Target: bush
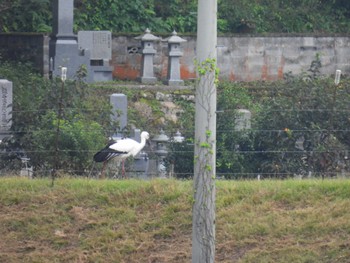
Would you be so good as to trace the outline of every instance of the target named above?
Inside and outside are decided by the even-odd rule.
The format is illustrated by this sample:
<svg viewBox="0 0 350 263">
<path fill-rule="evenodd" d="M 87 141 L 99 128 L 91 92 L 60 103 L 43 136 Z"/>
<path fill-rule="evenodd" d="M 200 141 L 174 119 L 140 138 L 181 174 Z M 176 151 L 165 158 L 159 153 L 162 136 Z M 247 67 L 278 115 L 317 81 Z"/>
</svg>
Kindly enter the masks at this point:
<svg viewBox="0 0 350 263">
<path fill-rule="evenodd" d="M 236 130 L 237 119 L 240 118 L 238 110 L 241 109 L 246 109 L 251 111 L 254 116 L 259 112 L 259 107 L 253 101 L 244 83 L 239 83 L 221 82 L 218 87 L 218 95 L 217 134 L 217 174 L 226 178 L 234 178 L 244 176 L 248 176 L 254 170 L 254 166 L 252 166 L 252 154 L 248 153 L 253 149 L 253 134 L 248 130 Z"/>
<path fill-rule="evenodd" d="M 104 146 L 105 138 L 103 130 L 101 125 L 94 121 L 88 120 L 81 115 L 77 115 L 70 119 L 58 120 L 58 116 L 55 112 L 49 111 L 46 115 L 42 116 L 41 122 L 37 125 L 40 129 L 33 132 L 31 136 L 33 152 L 36 154 L 30 154 L 32 162 L 37 170 L 41 170 L 44 174 L 53 167 L 64 170 L 67 173 L 80 175 L 88 173 L 91 167 L 93 154 L 98 150 Z"/>
<path fill-rule="evenodd" d="M 218 87 L 217 144 L 217 175 L 227 178 L 244 178 L 255 177 L 259 174 L 264 177 L 275 177 L 282 178 L 292 176 L 306 176 L 310 174 L 318 176 L 332 176 L 343 171 L 347 171 L 347 161 L 350 144 L 349 117 L 348 119 L 350 93 L 349 80 L 343 77 L 340 85 L 336 86 L 332 78 L 319 75 L 320 59 L 316 58 L 310 67 L 309 71 L 297 77 L 286 77 L 284 81 L 239 83 L 221 82 Z M 240 131 L 236 129 L 237 109 L 247 109 L 252 112 L 251 129 Z"/>
<path fill-rule="evenodd" d="M 96 100 L 90 87 L 80 80 L 68 81 L 63 86 L 60 79 L 47 80 L 38 75 L 33 73 L 29 65 L 2 63 L 0 67 L 0 76 L 13 82 L 13 116 L 12 135 L 1 146 L 3 153 L 1 157 L 7 169 L 15 169 L 19 167 L 17 159 L 24 157 L 29 157 L 35 170 L 43 169 L 49 171 L 54 168 L 65 168 L 75 174 L 82 174 L 91 162 L 93 152 L 102 147 L 110 126 L 110 106 L 101 100 Z M 58 140 L 59 157 L 56 156 L 56 136 Z M 57 114 L 61 110 L 62 115 Z M 57 129 L 59 121 L 59 131 Z"/>
<path fill-rule="evenodd" d="M 313 0 L 285 1 L 271 0 L 241 0 L 233 2 L 229 0 L 219 0 L 218 5 L 218 31 L 222 33 L 282 33 L 307 33 L 311 32 L 322 33 L 349 33 L 349 2 L 344 0 L 325 1 Z M 178 32 L 196 32 L 197 26 L 197 0 L 135 0 L 131 1 L 101 0 L 97 2 L 92 0 L 75 0 L 74 31 L 83 30 L 108 30 L 115 32 L 140 33 L 148 27 L 154 32 L 170 34 L 174 29 Z M 0 4 L 0 32 L 50 32 L 52 25 L 52 1 L 46 0 L 3 0 Z"/>
<path fill-rule="evenodd" d="M 310 172 L 323 175 L 331 175 L 338 170 L 337 165 L 344 162 L 344 155 L 350 145 L 348 140 L 349 132 L 346 128 L 349 123 L 347 117 L 349 108 L 348 103 L 350 97 L 347 80 L 342 80 L 343 84 L 339 86 L 334 86 L 333 79 L 316 77 L 314 78 L 297 78 L 279 83 L 276 87 L 271 87 L 265 91 L 268 100 L 262 101 L 263 107 L 255 122 L 255 126 L 260 131 L 256 133 L 254 149 L 259 153 L 256 157 L 260 164 L 259 170 L 263 173 L 280 176 L 287 176 L 295 174 L 304 175 Z"/>
</svg>

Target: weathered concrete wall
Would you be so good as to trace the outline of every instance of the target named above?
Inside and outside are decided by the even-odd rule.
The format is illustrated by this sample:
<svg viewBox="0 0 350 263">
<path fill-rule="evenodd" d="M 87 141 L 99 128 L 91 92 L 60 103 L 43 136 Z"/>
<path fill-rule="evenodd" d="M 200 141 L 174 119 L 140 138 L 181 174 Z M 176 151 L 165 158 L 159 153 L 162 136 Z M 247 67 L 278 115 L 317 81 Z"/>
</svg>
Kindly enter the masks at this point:
<svg viewBox="0 0 350 263">
<path fill-rule="evenodd" d="M 42 75 L 48 76 L 49 68 L 49 38 L 46 34 L 28 33 L 0 33 L 0 60 L 13 60 L 23 62 L 31 62 L 38 70 Z"/>
<path fill-rule="evenodd" d="M 350 38 L 346 37 L 239 37 L 235 38 L 220 38 L 220 44 L 224 46 L 218 50 L 218 64 L 223 75 L 231 80 L 240 80 L 244 81 L 257 80 L 274 80 L 282 78 L 285 73 L 299 74 L 309 69 L 311 62 L 315 59 L 317 54 L 319 55 L 322 63 L 321 74 L 334 74 L 336 69 L 340 69 L 345 73 L 350 73 L 350 67 L 349 53 L 350 49 Z"/>
<path fill-rule="evenodd" d="M 341 69 L 343 74 L 350 74 L 350 36 L 243 36 L 218 37 L 218 64 L 221 78 L 233 81 L 272 80 L 281 79 L 285 73 L 299 74 L 309 68 L 318 53 L 322 63 L 321 73 L 328 75 L 334 74 L 336 69 Z M 0 34 L 0 52 L 3 58 L 9 58 L 24 61 L 32 61 L 44 75 L 48 73 L 48 36 L 40 34 Z M 132 36 L 114 35 L 112 45 L 112 54 L 113 78 L 127 80 L 135 80 L 140 77 L 142 56 L 141 51 L 141 43 Z M 196 77 L 194 63 L 196 44 L 195 37 L 180 36 L 188 41 L 180 45 L 184 55 L 180 58 L 182 79 L 192 79 Z M 154 60 L 154 73 L 159 80 L 166 80 L 168 67 L 168 44 L 161 41 L 155 44 L 156 54 Z"/>
<path fill-rule="evenodd" d="M 285 36 L 275 37 L 257 37 L 240 36 L 236 37 L 218 37 L 218 66 L 220 69 L 220 77 L 234 81 L 271 80 L 281 79 L 285 73 L 299 74 L 308 70 L 313 60 L 319 55 L 322 63 L 321 73 L 327 75 L 334 74 L 336 69 L 341 69 L 344 74 L 350 74 L 350 37 L 315 37 L 309 36 L 289 37 Z M 112 63 L 114 67 L 114 77 L 120 79 L 135 79 L 139 76 L 141 56 L 140 51 L 140 44 L 131 37 L 120 36 L 113 38 L 113 56 Z M 196 42 L 194 37 L 184 37 L 188 42 L 180 44 L 185 55 L 181 58 L 181 78 L 186 79 L 195 78 L 195 68 L 193 64 L 195 53 Z M 155 75 L 160 79 L 166 79 L 168 63 L 167 56 L 167 44 L 163 42 L 159 42 L 155 46 L 157 53 L 154 60 L 155 66 Z"/>
<path fill-rule="evenodd" d="M 113 36 L 112 56 L 112 60 L 111 62 L 114 68 L 113 76 L 118 79 L 127 80 L 135 80 L 140 77 L 142 56 L 141 49 L 141 42 L 133 37 L 127 36 Z M 187 79 L 196 78 L 195 69 L 193 64 L 195 55 L 195 41 L 193 37 L 183 37 L 188 41 L 182 44 L 181 48 L 185 55 L 180 59 L 181 67 L 181 75 L 182 79 Z M 168 63 L 168 43 L 161 41 L 155 43 L 155 48 L 157 51 L 154 58 L 154 73 L 157 78 L 164 81 L 167 77 Z"/>
</svg>

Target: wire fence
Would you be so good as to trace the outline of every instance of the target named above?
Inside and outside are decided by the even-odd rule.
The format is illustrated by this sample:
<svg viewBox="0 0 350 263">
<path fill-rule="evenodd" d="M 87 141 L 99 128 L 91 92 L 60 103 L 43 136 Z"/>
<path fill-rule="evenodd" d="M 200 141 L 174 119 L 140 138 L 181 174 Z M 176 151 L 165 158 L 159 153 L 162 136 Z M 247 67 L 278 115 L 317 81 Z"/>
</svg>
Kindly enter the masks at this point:
<svg viewBox="0 0 350 263">
<path fill-rule="evenodd" d="M 257 178 L 278 177 L 283 178 L 291 176 L 298 177 L 307 177 L 314 176 L 319 177 L 344 176 L 348 176 L 349 172 L 349 166 L 347 152 L 350 149 L 335 147 L 327 147 L 309 150 L 305 149 L 266 149 L 262 150 L 254 149 L 245 150 L 238 147 L 230 150 L 218 147 L 217 146 L 216 153 L 218 157 L 223 154 L 230 154 L 237 159 L 250 155 L 252 159 L 265 155 L 272 154 L 283 156 L 290 155 L 287 159 L 292 155 L 301 162 L 305 162 L 305 158 L 311 155 L 320 155 L 324 154 L 333 155 L 330 159 L 332 163 L 325 168 L 320 169 L 316 165 L 306 164 L 300 165 L 300 169 L 289 169 L 285 167 L 280 172 L 278 167 L 267 172 L 262 169 L 258 169 L 255 171 L 224 171 L 218 166 L 216 174 L 218 178 L 229 178 L 233 179 L 244 178 Z M 24 150 L 20 148 L 4 149 L 0 150 L 0 158 L 7 161 L 3 162 L 0 171 L 1 175 L 21 173 L 23 175 L 27 174 L 31 176 L 46 176 L 52 174 L 53 168 L 48 165 L 46 160 L 42 160 L 42 164 L 32 168 L 29 156 L 40 154 L 48 159 L 54 158 L 57 153 L 71 156 L 73 160 L 75 155 L 82 154 L 90 157 L 91 161 L 85 167 L 78 169 L 73 169 L 68 166 L 60 169 L 62 173 L 91 177 L 98 177 L 101 169 L 101 165 L 95 165 L 92 160 L 92 156 L 100 149 L 65 149 L 58 144 L 58 149 L 28 149 Z M 172 141 L 168 142 L 168 156 L 172 156 L 166 162 L 168 175 L 180 178 L 186 178 L 194 176 L 190 164 L 194 161 L 190 159 L 194 154 L 194 146 L 192 142 L 187 142 L 185 137 L 185 149 L 180 150 L 171 147 Z M 253 133 L 256 135 L 264 136 L 264 134 L 282 134 L 286 132 L 286 127 L 281 127 L 281 129 L 255 129 L 254 127 L 248 130 L 240 131 L 233 129 L 219 129 L 216 131 L 218 140 L 224 134 L 234 137 L 243 133 Z M 350 129 L 345 128 L 322 129 L 324 128 L 314 129 L 299 129 L 291 130 L 295 133 L 307 133 L 312 134 L 329 133 L 350 133 Z M 154 177 L 159 175 L 157 168 L 158 157 L 155 151 L 157 144 L 153 141 L 153 146 L 144 150 L 155 164 L 154 167 L 147 172 L 147 177 Z M 283 109 L 283 112 L 316 112 L 349 113 L 350 109 L 324 109 Z M 28 135 L 40 132 L 48 135 L 57 133 L 51 129 L 23 129 L 25 130 L 11 131 L 11 135 Z M 14 110 L 12 114 L 20 113 L 24 114 L 28 112 L 35 113 L 46 112 L 49 109 L 42 109 L 40 110 L 24 110 L 18 111 Z M 182 133 L 193 139 L 194 135 L 194 130 L 181 129 Z M 171 138 L 175 135 L 177 130 L 165 130 L 165 131 Z M 112 174 L 111 178 L 120 178 L 120 175 L 115 174 L 120 171 L 117 168 Z M 80 132 L 85 132 L 98 131 L 93 129 L 85 129 Z M 113 135 L 113 129 L 105 132 Z M 181 166 L 186 167 L 185 171 L 181 171 Z M 183 158 L 174 158 L 174 156 L 183 156 Z M 293 170 L 293 172 L 284 172 L 289 170 Z M 225 110 L 222 112 L 228 112 L 231 110 Z M 132 165 L 129 167 L 132 172 Z M 286 160 L 286 165 L 288 165 L 288 160 Z M 269 159 L 263 161 L 269 162 Z M 110 167 L 110 170 L 115 169 Z"/>
<path fill-rule="evenodd" d="M 336 168 L 329 170 L 317 171 L 317 169 L 311 168 L 308 171 L 305 166 L 296 173 L 286 172 L 279 172 L 277 168 L 273 171 L 265 172 L 261 170 L 253 172 L 221 172 L 219 168 L 216 174 L 217 178 L 244 179 L 254 178 L 258 179 L 269 178 L 284 178 L 292 176 L 298 178 L 319 177 L 348 176 L 349 172 L 348 168 L 350 164 L 347 154 L 344 150 L 334 149 L 327 149 L 323 150 L 304 151 L 298 150 L 262 150 L 264 151 L 250 150 L 246 151 L 242 150 L 234 150 L 229 153 L 237 158 L 247 155 L 254 156 L 251 158 L 257 158 L 261 155 L 271 154 L 275 154 L 283 156 L 288 155 L 287 159 L 294 155 L 293 157 L 301 160 L 311 154 L 315 155 L 330 154 L 334 156 L 339 156 L 343 155 L 343 160 L 336 160 Z M 26 157 L 38 153 L 43 154 L 49 159 L 54 157 L 57 152 L 52 150 L 35 150 L 31 151 L 26 151 L 25 154 L 21 151 L 11 151 L 10 154 L 15 154 L 24 157 L 16 159 L 22 164 L 12 171 L 13 166 L 3 167 L 0 174 L 4 175 L 9 174 L 18 174 L 20 168 L 21 175 L 28 175 L 29 177 L 38 176 L 50 176 L 53 171 L 52 167 L 44 165 L 36 167 L 31 167 L 30 162 Z M 194 150 L 172 150 L 168 148 L 168 154 L 165 158 L 173 156 L 166 160 L 167 172 L 169 176 L 180 178 L 191 178 L 193 175 L 192 166 L 192 159 L 188 159 L 194 156 Z M 62 174 L 67 174 L 94 178 L 98 178 L 102 171 L 102 164 L 95 164 L 91 157 L 91 162 L 82 169 L 72 169 L 68 167 L 63 167 L 59 169 Z M 149 147 L 144 151 L 149 159 L 154 162 L 153 168 L 145 170 L 146 177 L 150 178 L 159 176 L 157 165 L 159 157 L 154 153 L 157 146 L 153 142 L 152 151 Z M 58 150 L 58 154 L 68 154 L 72 156 L 83 153 L 92 157 L 96 151 L 90 150 Z M 122 178 L 119 168 L 120 164 L 112 163 L 109 167 L 108 177 L 115 178 Z M 132 164 L 127 169 L 128 173 L 128 177 L 143 176 L 141 171 L 133 173 Z M 4 157 L 8 156 L 10 152 L 0 152 L 0 157 Z M 223 151 L 219 148 L 216 155 L 220 155 Z M 194 144 L 186 144 L 187 147 L 194 148 Z M 181 156 L 176 160 L 171 159 L 175 156 Z M 174 166 L 178 168 L 174 172 Z M 187 171 L 183 171 L 184 166 Z M 334 166 L 329 165 L 330 169 Z"/>
</svg>

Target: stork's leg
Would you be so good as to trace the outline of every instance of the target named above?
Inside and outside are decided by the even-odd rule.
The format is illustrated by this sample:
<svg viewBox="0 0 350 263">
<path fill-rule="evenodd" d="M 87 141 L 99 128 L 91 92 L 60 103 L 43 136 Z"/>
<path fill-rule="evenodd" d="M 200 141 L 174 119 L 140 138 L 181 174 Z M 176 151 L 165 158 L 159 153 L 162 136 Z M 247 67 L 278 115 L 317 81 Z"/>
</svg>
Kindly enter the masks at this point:
<svg viewBox="0 0 350 263">
<path fill-rule="evenodd" d="M 100 177 L 100 179 L 104 179 L 105 177 L 105 175 L 104 174 L 107 162 L 106 160 L 104 163 L 103 161 L 103 165 Z"/>
<path fill-rule="evenodd" d="M 122 163 L 122 178 L 125 178 L 125 162 L 124 164 L 125 160 L 123 158 Z"/>
</svg>

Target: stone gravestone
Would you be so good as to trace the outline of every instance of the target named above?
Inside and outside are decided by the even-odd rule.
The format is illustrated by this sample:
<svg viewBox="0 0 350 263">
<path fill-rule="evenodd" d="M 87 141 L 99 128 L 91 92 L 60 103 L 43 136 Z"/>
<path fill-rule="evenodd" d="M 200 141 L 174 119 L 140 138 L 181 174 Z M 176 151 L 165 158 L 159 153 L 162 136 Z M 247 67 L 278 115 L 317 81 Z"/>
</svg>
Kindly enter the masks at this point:
<svg viewBox="0 0 350 263">
<path fill-rule="evenodd" d="M 111 120 L 113 124 L 115 123 L 119 126 L 116 130 L 116 134 L 113 135 L 113 137 L 123 137 L 122 131 L 126 128 L 127 124 L 127 97 L 125 94 L 121 94 L 115 93 L 110 96 L 110 103 L 112 107 Z"/>
<path fill-rule="evenodd" d="M 243 109 L 238 109 L 237 112 L 237 117 L 235 120 L 235 129 L 236 131 L 240 131 L 249 130 L 251 127 L 251 113 L 249 110 Z"/>
<path fill-rule="evenodd" d="M 4 79 L 0 79 L 0 107 L 1 111 L 0 120 L 0 140 L 2 140 L 6 137 L 9 136 L 12 123 L 12 108 L 13 94 L 12 92 L 13 86 L 12 82 L 9 81 Z"/>
<path fill-rule="evenodd" d="M 50 70 L 53 76 L 60 76 L 61 72 L 61 67 L 68 67 L 67 76 L 70 79 L 74 78 L 75 74 L 83 63 L 89 67 L 89 56 L 86 54 L 79 54 L 78 49 L 77 37 L 73 32 L 73 18 L 74 0 L 53 0 L 53 29 L 51 38 L 50 43 Z"/>
<path fill-rule="evenodd" d="M 91 81 L 108 81 L 112 80 L 112 74 L 113 68 L 108 64 L 112 57 L 112 35 L 110 31 L 78 31 L 78 44 L 79 50 L 89 50 L 90 52 L 91 77 Z"/>
<path fill-rule="evenodd" d="M 117 123 L 118 127 L 115 134 L 111 137 L 115 140 L 119 140 L 124 137 L 123 132 L 127 125 L 127 97 L 125 94 L 121 94 L 115 93 L 110 96 L 110 103 L 112 107 L 112 111 L 111 118 L 112 123 Z M 141 152 L 136 156 L 134 158 L 133 164 L 130 170 L 130 176 L 136 176 L 140 178 L 146 179 L 148 175 L 148 171 L 149 163 L 148 156 L 145 152 Z M 139 142 L 141 141 L 141 136 L 140 138 L 141 131 L 138 129 L 134 129 L 133 134 L 131 138 Z"/>
<path fill-rule="evenodd" d="M 79 31 L 78 34 L 78 43 L 79 49 L 89 49 L 91 52 L 90 60 L 103 60 L 103 63 L 107 63 L 105 61 L 109 62 L 109 60 L 113 57 L 111 56 L 112 50 L 112 35 L 110 31 Z"/>
<path fill-rule="evenodd" d="M 94 56 L 99 55 L 103 52 L 102 57 L 98 57 L 98 59 L 103 61 L 111 56 L 111 38 L 103 31 L 100 33 L 93 33 L 91 43 L 89 42 L 87 47 L 85 47 L 82 41 L 78 46 L 78 37 L 73 32 L 73 20 L 74 0 L 53 0 L 53 30 L 50 42 L 50 71 L 53 76 L 59 76 L 61 72 L 61 67 L 67 67 L 67 78 L 72 80 L 82 65 L 85 65 L 88 75 L 86 81 L 88 82 L 112 80 L 112 69 L 107 65 L 93 65 L 92 52 L 94 52 Z M 109 48 L 99 48 L 102 47 L 109 46 Z M 105 56 L 109 51 L 110 55 Z"/>
</svg>

